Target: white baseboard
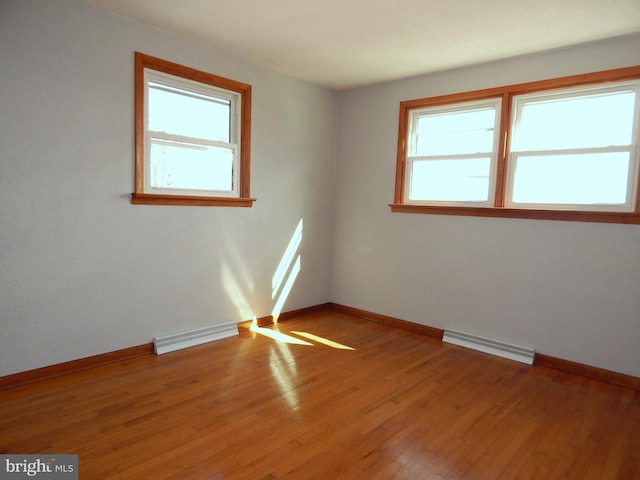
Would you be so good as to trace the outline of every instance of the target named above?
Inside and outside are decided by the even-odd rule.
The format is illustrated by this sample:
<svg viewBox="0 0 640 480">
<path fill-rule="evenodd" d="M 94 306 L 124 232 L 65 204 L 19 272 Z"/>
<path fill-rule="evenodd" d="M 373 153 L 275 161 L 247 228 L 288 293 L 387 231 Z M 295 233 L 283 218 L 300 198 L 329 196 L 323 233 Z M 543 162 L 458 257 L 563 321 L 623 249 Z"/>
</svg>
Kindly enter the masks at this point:
<svg viewBox="0 0 640 480">
<path fill-rule="evenodd" d="M 445 329 L 442 341 L 509 359 L 521 362 L 529 365 L 533 365 L 535 354 L 535 349 L 506 343 L 496 340 L 482 337 L 472 334 L 449 329 Z"/>
<path fill-rule="evenodd" d="M 154 338 L 154 351 L 158 355 L 193 346 L 233 336 L 238 334 L 237 324 L 233 322 L 226 323 L 217 325 L 160 337 Z"/>
</svg>

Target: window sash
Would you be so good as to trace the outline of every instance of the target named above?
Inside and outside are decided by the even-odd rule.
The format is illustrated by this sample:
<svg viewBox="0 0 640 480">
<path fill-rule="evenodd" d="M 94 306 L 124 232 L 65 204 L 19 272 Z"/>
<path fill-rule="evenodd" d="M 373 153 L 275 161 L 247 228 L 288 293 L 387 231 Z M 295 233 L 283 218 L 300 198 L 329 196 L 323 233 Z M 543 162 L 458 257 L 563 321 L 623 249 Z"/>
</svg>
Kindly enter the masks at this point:
<svg viewBox="0 0 640 480">
<path fill-rule="evenodd" d="M 638 178 L 638 128 L 640 81 L 599 85 L 578 86 L 573 88 L 514 96 L 512 100 L 513 117 L 511 125 L 512 139 L 508 155 L 505 206 L 510 208 L 589 211 L 631 212 L 635 210 Z M 558 134 L 556 139 L 546 140 L 546 145 L 557 146 L 553 150 L 541 147 L 524 150 L 523 146 L 535 147 L 535 140 L 523 140 L 523 112 L 529 106 L 540 106 L 544 109 L 555 106 L 560 107 L 555 113 L 559 118 L 549 118 L 551 111 L 543 118 L 548 119 L 547 125 L 540 124 L 537 132 L 529 132 L 541 137 L 554 134 L 553 128 L 571 130 L 571 116 L 581 115 L 576 120 L 578 127 L 587 131 L 572 132 L 567 140 Z M 539 186 L 539 192 L 528 201 L 518 201 L 517 176 L 519 160 L 539 158 L 542 164 L 544 159 L 555 158 L 558 163 L 549 165 L 546 169 L 548 184 Z M 608 174 L 619 170 L 612 161 L 610 169 L 599 172 L 603 179 L 589 178 L 588 161 L 597 157 L 606 158 L 607 154 L 627 153 L 626 177 L 624 183 L 618 179 L 607 179 Z M 548 194 L 545 189 L 561 190 L 555 185 L 561 176 L 557 174 L 573 158 L 574 169 L 578 168 L 578 159 L 582 159 L 585 168 L 573 171 L 573 176 L 565 175 L 564 194 L 554 193 L 557 199 L 564 198 L 569 199 L 574 189 L 574 201 L 543 201 Z M 624 104 L 625 113 L 618 105 L 618 111 L 606 111 L 609 106 L 595 103 L 607 99 L 614 101 L 621 100 L 624 95 L 633 95 L 633 105 Z M 624 126 L 620 124 L 618 130 L 601 136 L 596 130 L 607 128 L 607 124 L 616 123 L 617 117 L 627 116 Z M 563 104 L 572 103 L 577 107 L 581 101 L 593 103 L 589 108 L 562 110 Z M 617 195 L 607 194 L 607 182 L 612 189 L 617 184 Z M 616 196 L 618 201 L 599 201 L 600 198 Z M 579 147 L 573 146 L 577 140 L 583 144 Z M 607 156 L 612 160 L 615 155 Z M 586 193 L 589 188 L 593 193 Z"/>
<path fill-rule="evenodd" d="M 159 83 L 150 79 L 147 83 L 148 100 L 147 104 L 149 109 L 147 129 L 153 131 L 161 131 L 189 137 L 223 141 L 231 143 L 235 141 L 236 129 L 232 118 L 235 114 L 234 109 L 236 98 L 230 96 L 226 99 L 227 95 L 215 95 L 200 93 L 192 89 L 178 88 L 174 86 L 177 82 L 170 81 Z M 182 109 L 189 109 L 190 116 L 185 117 L 173 113 Z M 148 72 L 147 77 L 151 76 L 153 72 Z M 162 131 L 159 127 L 165 127 Z"/>
<path fill-rule="evenodd" d="M 462 155 L 443 157 L 410 157 L 407 162 L 407 175 L 409 179 L 409 189 L 407 189 L 407 200 L 412 203 L 430 205 L 453 205 L 462 204 L 482 207 L 493 205 L 493 199 L 491 185 L 493 158 L 488 154 L 480 155 Z M 424 169 L 431 169 L 432 180 L 428 177 L 419 183 L 416 179 L 420 176 L 418 170 L 421 165 Z M 453 188 L 441 188 L 446 180 Z"/>
<path fill-rule="evenodd" d="M 232 197 L 237 197 L 239 193 L 239 181 L 238 177 L 239 165 L 240 110 L 239 106 L 240 96 L 236 93 L 158 71 L 145 69 L 144 76 L 145 113 L 144 118 L 145 166 L 144 187 L 146 193 L 165 195 Z M 231 114 L 228 123 L 228 137 L 232 142 L 213 140 L 208 138 L 196 137 L 175 134 L 171 132 L 149 130 L 150 116 L 149 111 L 151 107 L 149 96 L 149 90 L 159 84 L 169 90 L 178 90 L 179 94 L 199 96 L 229 104 Z M 231 178 L 230 182 L 223 182 L 216 178 L 205 180 L 198 178 L 200 175 L 213 174 L 214 167 L 183 158 L 182 164 L 202 164 L 197 171 L 193 171 L 182 176 L 193 178 L 191 185 L 187 182 L 180 188 L 173 188 L 168 185 L 160 186 L 154 180 L 157 172 L 152 158 L 154 139 L 175 144 L 172 148 L 176 149 L 185 148 L 185 157 L 189 149 L 200 147 L 209 152 L 210 148 L 229 149 L 232 153 L 232 163 L 228 174 Z M 217 186 L 221 183 L 230 184 L 228 188 L 203 188 L 207 184 Z"/>
<path fill-rule="evenodd" d="M 431 205 L 491 207 L 494 202 L 501 106 L 502 98 L 492 98 L 453 105 L 441 105 L 412 111 L 410 115 L 407 141 L 408 151 L 405 176 L 407 184 L 404 194 L 404 202 L 419 205 Z M 470 122 L 466 128 L 452 130 L 446 126 L 449 122 L 443 122 L 439 131 L 433 133 L 433 137 L 442 136 L 457 137 L 458 142 L 449 152 L 443 151 L 443 145 L 431 149 L 432 154 L 416 155 L 425 151 L 419 144 L 420 121 L 424 119 L 446 119 L 455 116 L 466 117 Z M 423 181 L 421 186 L 417 184 L 416 168 L 421 164 L 426 167 L 431 162 L 430 168 L 441 171 L 441 177 L 431 182 Z M 482 175 L 470 175 L 469 170 L 479 166 L 471 164 L 473 160 L 489 162 Z M 447 192 L 438 187 L 438 182 L 448 179 L 456 183 L 456 192 Z M 485 112 L 493 112 L 493 122 L 477 122 L 475 118 Z M 486 188 L 481 182 L 480 177 L 486 178 Z M 486 194 L 480 195 L 480 188 L 486 189 Z M 467 145 L 461 145 L 466 139 Z"/>
<path fill-rule="evenodd" d="M 601 148 L 599 149 L 586 149 L 522 152 L 510 154 L 505 206 L 510 208 L 589 211 L 632 212 L 635 207 L 635 193 L 637 182 L 637 162 L 633 162 L 633 152 L 627 148 Z M 524 168 L 528 169 L 528 187 L 524 185 L 517 189 L 518 175 Z M 603 162 L 597 163 L 598 157 L 611 160 L 611 167 L 603 168 Z M 535 163 L 546 165 L 544 169 L 536 169 Z M 552 158 L 554 163 L 546 163 Z M 529 200 L 521 200 L 524 195 Z M 578 163 L 584 168 L 578 169 Z M 544 200 L 555 197 L 555 200 Z M 520 178 L 527 175 L 521 173 Z"/>
<path fill-rule="evenodd" d="M 157 194 L 184 195 L 209 195 L 213 192 L 218 196 L 236 196 L 238 180 L 237 171 L 237 146 L 218 142 L 193 142 L 181 140 L 176 141 L 175 136 L 159 135 L 148 135 L 147 141 L 149 156 L 149 166 L 146 171 L 145 179 L 147 191 Z M 162 147 L 163 159 L 154 157 L 154 147 Z M 179 160 L 172 158 L 178 151 L 181 157 Z M 165 177 L 166 181 L 158 181 L 157 176 Z M 165 149 L 173 150 L 173 154 L 167 154 Z M 166 170 L 159 173 L 158 167 Z M 196 166 L 189 170 L 188 165 Z M 168 181 L 173 176 L 174 182 Z M 170 184 L 175 182 L 176 186 Z M 157 164 L 162 161 L 162 165 Z"/>
<path fill-rule="evenodd" d="M 509 150 L 516 152 L 531 150 L 556 150 L 634 145 L 637 141 L 637 119 L 638 97 L 640 90 L 640 81 L 616 83 L 610 86 L 581 86 L 549 92 L 540 92 L 514 96 L 512 100 L 514 113 L 511 126 L 512 138 Z M 556 136 L 555 142 L 561 142 L 565 144 L 549 144 L 532 148 L 527 148 L 526 132 L 523 119 L 525 109 L 559 107 L 573 102 L 574 108 L 570 110 L 565 109 L 547 113 L 543 120 L 545 125 L 537 125 L 543 132 L 538 132 L 538 136 Z M 603 138 L 597 130 L 611 128 L 622 115 L 627 115 L 626 138 L 621 138 L 622 132 L 618 130 L 612 135 L 610 131 L 608 140 Z M 623 100 L 623 96 L 633 96 L 635 101 L 632 105 L 618 105 L 618 111 L 606 111 L 615 107 L 615 100 Z M 574 121 L 581 129 L 572 133 L 570 125 Z M 571 141 L 576 142 L 580 143 L 566 144 Z M 627 109 L 625 113 L 620 107 Z M 568 114 L 573 118 L 565 118 Z M 589 109 L 587 103 L 592 103 Z M 608 101 L 608 105 L 601 102 Z M 594 103 L 601 101 L 599 105 Z M 577 134 L 580 138 L 576 139 Z"/>
</svg>

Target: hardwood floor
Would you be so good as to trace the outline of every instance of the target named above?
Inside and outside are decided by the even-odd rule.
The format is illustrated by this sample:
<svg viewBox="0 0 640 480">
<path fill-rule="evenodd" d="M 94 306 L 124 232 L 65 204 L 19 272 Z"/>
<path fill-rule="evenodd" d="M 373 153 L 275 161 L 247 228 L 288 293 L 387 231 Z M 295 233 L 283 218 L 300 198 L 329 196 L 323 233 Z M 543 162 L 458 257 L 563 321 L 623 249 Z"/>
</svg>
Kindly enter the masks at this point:
<svg viewBox="0 0 640 480">
<path fill-rule="evenodd" d="M 257 480 L 294 479 L 441 479 L 544 479 L 640 479 L 640 392 L 537 366 L 532 367 L 446 344 L 432 338 L 334 312 L 325 312 L 205 345 L 160 356 L 148 356 L 54 378 L 0 392 L 0 453 L 78 453 L 80 479 L 246 479 Z"/>
</svg>

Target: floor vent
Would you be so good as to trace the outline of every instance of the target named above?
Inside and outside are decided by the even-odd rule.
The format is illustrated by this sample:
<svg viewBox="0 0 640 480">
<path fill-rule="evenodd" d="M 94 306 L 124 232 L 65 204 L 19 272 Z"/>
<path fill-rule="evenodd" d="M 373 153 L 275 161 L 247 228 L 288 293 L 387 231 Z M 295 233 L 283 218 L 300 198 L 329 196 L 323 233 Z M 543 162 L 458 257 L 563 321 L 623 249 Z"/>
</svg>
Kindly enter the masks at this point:
<svg viewBox="0 0 640 480">
<path fill-rule="evenodd" d="M 509 344 L 495 340 L 482 337 L 476 335 L 453 330 L 449 329 L 445 329 L 443 341 L 449 343 L 487 353 L 531 365 L 534 363 L 535 349 Z"/>
<path fill-rule="evenodd" d="M 154 345 L 155 353 L 158 355 L 193 346 L 237 335 L 238 332 L 236 323 L 231 322 L 223 324 L 217 325 L 161 337 L 154 338 Z"/>
</svg>

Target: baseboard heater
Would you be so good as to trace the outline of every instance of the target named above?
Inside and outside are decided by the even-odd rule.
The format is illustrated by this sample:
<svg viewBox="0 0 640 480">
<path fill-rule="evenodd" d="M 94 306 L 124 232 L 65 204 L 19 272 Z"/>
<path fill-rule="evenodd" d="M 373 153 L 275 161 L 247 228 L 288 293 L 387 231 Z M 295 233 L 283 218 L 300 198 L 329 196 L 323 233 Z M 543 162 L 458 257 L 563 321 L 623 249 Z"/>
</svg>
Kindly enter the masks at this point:
<svg viewBox="0 0 640 480">
<path fill-rule="evenodd" d="M 180 333 L 154 338 L 154 351 L 158 355 L 193 346 L 237 335 L 237 324 L 233 322 L 228 322 L 223 324 L 187 331 Z"/>
<path fill-rule="evenodd" d="M 482 337 L 472 334 L 449 329 L 445 329 L 442 341 L 449 343 L 468 348 L 524 363 L 530 365 L 534 364 L 535 350 L 531 348 L 514 345 L 506 343 L 496 340 Z"/>
</svg>

